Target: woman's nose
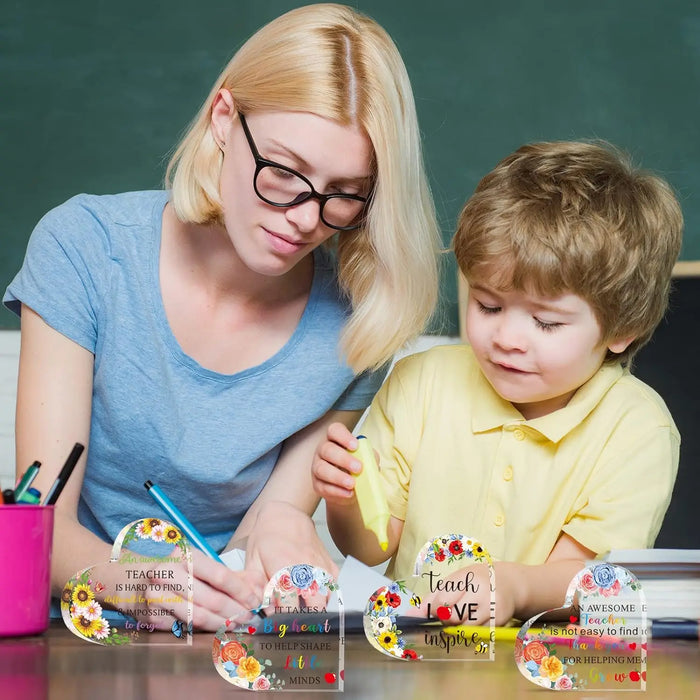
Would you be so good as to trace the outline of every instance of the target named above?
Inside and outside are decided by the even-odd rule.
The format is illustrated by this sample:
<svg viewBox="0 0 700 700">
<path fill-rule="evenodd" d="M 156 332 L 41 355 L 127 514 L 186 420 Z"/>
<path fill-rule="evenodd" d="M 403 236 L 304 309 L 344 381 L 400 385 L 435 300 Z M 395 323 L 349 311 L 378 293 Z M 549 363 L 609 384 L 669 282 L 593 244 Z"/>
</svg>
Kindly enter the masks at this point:
<svg viewBox="0 0 700 700">
<path fill-rule="evenodd" d="M 320 202 L 311 197 L 303 202 L 288 208 L 286 212 L 287 219 L 293 223 L 300 231 L 307 232 L 313 231 L 318 225 L 320 220 Z"/>
</svg>

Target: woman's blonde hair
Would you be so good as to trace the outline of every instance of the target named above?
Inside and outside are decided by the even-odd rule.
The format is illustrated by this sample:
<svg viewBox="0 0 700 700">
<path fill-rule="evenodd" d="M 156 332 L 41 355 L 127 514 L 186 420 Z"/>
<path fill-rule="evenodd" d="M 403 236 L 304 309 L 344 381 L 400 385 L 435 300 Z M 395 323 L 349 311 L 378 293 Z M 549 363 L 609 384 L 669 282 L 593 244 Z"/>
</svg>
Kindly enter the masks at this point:
<svg viewBox="0 0 700 700">
<path fill-rule="evenodd" d="M 648 340 L 663 317 L 668 304 L 673 266 L 680 252 L 683 224 L 682 210 L 671 188 L 662 178 L 633 166 L 628 156 L 606 143 L 568 142 L 545 142 L 525 145 L 500 162 L 480 183 L 461 213 L 453 243 L 458 265 L 468 281 L 478 279 L 485 267 L 495 264 L 501 271 L 500 285 L 551 296 L 569 291 L 589 302 L 601 327 L 605 344 L 618 339 L 635 338 L 622 354 L 608 353 L 606 360 L 628 362 Z"/>
<path fill-rule="evenodd" d="M 378 367 L 389 360 L 396 351 L 424 328 L 437 302 L 439 233 L 423 163 L 415 105 L 407 72 L 396 46 L 386 32 L 372 19 L 344 5 L 319 4 L 294 9 L 261 28 L 240 48 L 223 71 L 168 165 L 165 184 L 172 188 L 172 202 L 181 221 L 201 223 L 221 221 L 222 207 L 218 188 L 222 156 L 210 129 L 212 103 L 221 88 L 229 89 L 239 111 L 245 114 L 258 110 L 311 112 L 344 125 L 357 125 L 365 131 L 373 146 L 374 191 L 362 229 L 337 235 L 338 280 L 353 309 L 342 334 L 341 347 L 347 362 L 356 371 Z"/>
</svg>

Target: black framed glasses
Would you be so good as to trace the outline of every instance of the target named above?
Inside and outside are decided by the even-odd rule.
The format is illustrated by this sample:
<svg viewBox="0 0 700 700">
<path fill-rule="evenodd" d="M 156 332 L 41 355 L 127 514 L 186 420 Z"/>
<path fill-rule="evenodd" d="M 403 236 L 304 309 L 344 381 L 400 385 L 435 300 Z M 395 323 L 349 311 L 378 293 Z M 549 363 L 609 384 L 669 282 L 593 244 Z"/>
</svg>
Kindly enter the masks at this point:
<svg viewBox="0 0 700 700">
<path fill-rule="evenodd" d="M 248 143 L 255 161 L 256 166 L 253 182 L 254 191 L 261 200 L 273 206 L 283 208 L 296 206 L 312 198 L 319 201 L 319 215 L 322 222 L 330 228 L 342 231 L 357 230 L 364 222 L 364 214 L 369 197 L 343 193 L 323 194 L 317 192 L 311 182 L 300 173 L 288 167 L 262 157 L 258 151 L 243 114 L 238 114 Z"/>
</svg>

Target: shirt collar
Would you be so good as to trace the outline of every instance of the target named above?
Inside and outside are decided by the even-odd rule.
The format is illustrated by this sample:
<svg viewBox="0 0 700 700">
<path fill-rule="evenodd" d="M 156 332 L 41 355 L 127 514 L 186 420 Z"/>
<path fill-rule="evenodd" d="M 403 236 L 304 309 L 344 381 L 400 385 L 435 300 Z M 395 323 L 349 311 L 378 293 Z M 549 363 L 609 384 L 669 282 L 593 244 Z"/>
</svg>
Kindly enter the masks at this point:
<svg viewBox="0 0 700 700">
<path fill-rule="evenodd" d="M 472 429 L 475 434 L 501 428 L 505 425 L 515 423 L 528 427 L 540 433 L 549 440 L 556 443 L 582 422 L 599 403 L 610 388 L 626 371 L 620 364 L 603 365 L 591 379 L 579 388 L 566 406 L 545 416 L 527 421 L 511 403 L 501 398 L 493 389 L 484 375 L 480 372 L 476 394 L 480 403 L 475 409 L 472 419 Z"/>
</svg>

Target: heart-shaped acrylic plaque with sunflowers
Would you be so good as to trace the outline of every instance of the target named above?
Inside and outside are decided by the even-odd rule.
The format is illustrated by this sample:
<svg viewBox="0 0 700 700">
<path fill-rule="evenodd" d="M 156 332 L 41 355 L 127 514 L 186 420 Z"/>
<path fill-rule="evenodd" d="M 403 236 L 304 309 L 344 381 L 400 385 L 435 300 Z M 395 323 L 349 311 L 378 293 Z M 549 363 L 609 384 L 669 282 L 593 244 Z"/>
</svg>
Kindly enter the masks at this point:
<svg viewBox="0 0 700 700">
<path fill-rule="evenodd" d="M 114 543 L 110 560 L 81 570 L 65 584 L 61 598 L 62 617 L 68 629 L 84 640 L 106 646 L 116 646 L 128 644 L 192 644 L 193 574 L 189 546 L 179 529 L 167 521 L 157 518 L 147 518 L 132 522 L 121 530 Z M 153 631 L 164 634 L 152 635 Z"/>
</svg>

